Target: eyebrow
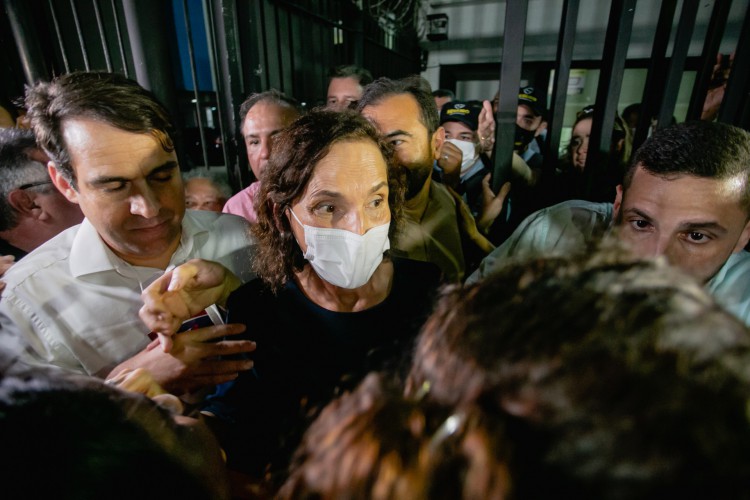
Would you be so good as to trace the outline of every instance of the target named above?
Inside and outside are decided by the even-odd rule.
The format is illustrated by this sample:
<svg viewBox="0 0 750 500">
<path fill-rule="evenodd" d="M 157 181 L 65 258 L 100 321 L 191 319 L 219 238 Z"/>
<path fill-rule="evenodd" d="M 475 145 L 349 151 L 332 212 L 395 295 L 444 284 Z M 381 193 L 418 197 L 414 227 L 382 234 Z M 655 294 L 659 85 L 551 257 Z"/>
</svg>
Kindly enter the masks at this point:
<svg viewBox="0 0 750 500">
<path fill-rule="evenodd" d="M 128 182 L 132 179 L 116 176 L 101 176 L 103 177 L 98 177 L 91 181 L 90 184 L 95 186 L 102 185 L 114 182 Z M 149 172 L 145 177 L 150 177 L 166 171 L 172 170 L 178 167 L 178 163 L 175 161 L 169 161 L 156 167 Z"/>
<path fill-rule="evenodd" d="M 410 137 L 413 135 L 403 130 L 395 130 L 385 135 L 385 138 L 388 139 L 396 136 L 403 135 Z"/>
<path fill-rule="evenodd" d="M 698 230 L 709 230 L 716 233 L 725 234 L 729 231 L 726 228 L 717 222 L 713 221 L 694 221 L 692 222 L 687 222 L 681 223 L 677 228 L 681 231 L 686 232 Z M 626 209 L 624 213 L 632 213 L 650 222 L 653 221 L 652 217 L 638 209 L 634 208 Z"/>
<path fill-rule="evenodd" d="M 380 183 L 373 187 L 370 191 L 371 194 L 376 192 L 382 188 L 385 187 L 387 187 L 387 182 L 380 182 Z"/>
<path fill-rule="evenodd" d="M 327 190 L 322 190 L 313 193 L 312 196 L 318 197 L 341 198 L 344 196 L 339 192 Z M 369 193 L 371 194 L 376 192 L 384 187 L 387 187 L 387 182 L 384 181 L 379 183 L 372 188 L 371 188 Z"/>
<path fill-rule="evenodd" d="M 688 222 L 684 223 L 679 226 L 681 230 L 685 232 L 689 232 L 697 230 L 708 230 L 717 233 L 721 234 L 725 234 L 729 231 L 725 227 L 718 223 L 713 221 L 699 221 L 695 222 Z"/>
<path fill-rule="evenodd" d="M 250 133 L 245 135 L 244 138 L 260 138 L 261 134 L 254 133 Z M 272 136 L 273 136 L 283 131 L 284 129 L 283 127 L 272 131 L 267 135 Z"/>
</svg>

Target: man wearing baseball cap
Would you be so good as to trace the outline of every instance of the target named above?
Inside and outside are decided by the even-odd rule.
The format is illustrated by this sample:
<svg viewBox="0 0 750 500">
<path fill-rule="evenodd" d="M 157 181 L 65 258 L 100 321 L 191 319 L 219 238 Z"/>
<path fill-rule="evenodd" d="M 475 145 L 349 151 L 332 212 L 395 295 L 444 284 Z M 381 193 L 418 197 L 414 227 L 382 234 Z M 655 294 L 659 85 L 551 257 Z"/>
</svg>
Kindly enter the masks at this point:
<svg viewBox="0 0 750 500">
<path fill-rule="evenodd" d="M 480 213 L 482 206 L 482 181 L 491 172 L 491 163 L 485 154 L 481 153 L 477 131 L 479 114 L 482 108 L 481 101 L 454 101 L 445 104 L 441 110 L 440 117 L 440 125 L 445 131 L 446 142 L 454 145 L 462 152 L 462 159 L 460 165 L 459 182 L 454 186 L 457 192 L 463 196 L 475 217 Z"/>
<path fill-rule="evenodd" d="M 539 95 L 536 88 L 532 86 L 528 86 L 519 88 L 515 138 L 514 141 L 514 148 L 524 159 L 531 169 L 540 168 L 542 163 L 542 157 L 540 153 L 530 154 L 526 154 L 540 129 L 543 122 L 546 111 L 544 106 L 543 97 Z"/>
</svg>

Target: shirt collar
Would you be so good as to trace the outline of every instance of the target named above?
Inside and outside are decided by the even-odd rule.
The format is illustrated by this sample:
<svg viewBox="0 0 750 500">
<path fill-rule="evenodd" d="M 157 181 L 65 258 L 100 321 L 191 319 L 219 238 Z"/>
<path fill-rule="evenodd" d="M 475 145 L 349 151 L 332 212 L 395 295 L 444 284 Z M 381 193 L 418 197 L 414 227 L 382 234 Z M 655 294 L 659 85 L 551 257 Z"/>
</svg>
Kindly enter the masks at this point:
<svg viewBox="0 0 750 500">
<path fill-rule="evenodd" d="M 104 242 L 88 219 L 84 218 L 73 241 L 70 252 L 69 262 L 71 273 L 75 278 L 100 272 L 115 271 L 126 263 L 116 255 Z M 187 211 L 183 219 L 180 244 L 170 259 L 170 265 L 176 265 L 185 262 L 192 253 L 195 243 L 196 237 L 204 233 L 208 233 L 208 228 L 201 224 Z"/>
<path fill-rule="evenodd" d="M 471 177 L 481 170 L 484 166 L 481 157 L 478 157 L 474 164 L 463 174 L 460 175 L 460 181 L 462 182 Z"/>
</svg>

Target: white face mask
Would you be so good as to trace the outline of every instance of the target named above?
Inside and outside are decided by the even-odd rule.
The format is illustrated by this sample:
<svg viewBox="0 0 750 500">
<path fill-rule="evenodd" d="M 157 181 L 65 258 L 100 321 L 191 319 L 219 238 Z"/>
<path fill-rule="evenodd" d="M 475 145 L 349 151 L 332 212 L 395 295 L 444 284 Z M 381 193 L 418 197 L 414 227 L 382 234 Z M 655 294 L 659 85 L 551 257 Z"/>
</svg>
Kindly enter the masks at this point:
<svg viewBox="0 0 750 500">
<path fill-rule="evenodd" d="M 370 228 L 365 234 L 361 235 L 343 229 L 327 228 L 320 228 L 302 224 L 294 212 L 290 210 L 295 220 L 303 227 L 307 249 L 303 257 L 309 261 L 316 273 L 324 280 L 338 287 L 350 289 L 357 288 L 366 284 L 382 261 L 383 253 L 390 248 L 388 234 L 390 223 Z"/>
<path fill-rule="evenodd" d="M 451 143 L 458 147 L 461 151 L 463 156 L 462 159 L 461 170 L 460 175 L 464 175 L 475 163 L 477 159 L 476 147 L 473 142 L 454 139 L 448 139 L 445 141 Z"/>
</svg>

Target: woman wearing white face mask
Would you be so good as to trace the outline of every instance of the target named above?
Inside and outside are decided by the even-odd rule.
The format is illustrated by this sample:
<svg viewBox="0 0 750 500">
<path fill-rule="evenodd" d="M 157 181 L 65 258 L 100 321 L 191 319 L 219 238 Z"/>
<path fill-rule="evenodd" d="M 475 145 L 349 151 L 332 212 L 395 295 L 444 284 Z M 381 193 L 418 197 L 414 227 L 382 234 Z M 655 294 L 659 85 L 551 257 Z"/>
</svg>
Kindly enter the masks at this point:
<svg viewBox="0 0 750 500">
<path fill-rule="evenodd" d="M 246 324 L 245 338 L 255 341 L 254 367 L 212 397 L 206 410 L 212 414 L 231 468 L 260 477 L 269 462 L 273 471 L 285 471 L 290 455 L 315 408 L 328 402 L 341 388 L 352 387 L 371 369 L 393 368 L 411 352 L 411 342 L 431 309 L 433 293 L 439 284 L 439 271 L 431 264 L 389 257 L 389 236 L 395 230 L 404 194 L 404 178 L 390 162 L 390 150 L 367 121 L 351 112 L 312 111 L 275 137 L 275 154 L 264 171 L 256 209 L 259 223 L 252 229 L 258 240 L 258 256 L 253 265 L 260 278 L 234 290 L 227 302 L 229 322 Z M 200 301 L 179 284 L 166 290 L 165 282 L 156 282 L 146 293 L 143 317 L 153 330 L 168 335 L 174 324 L 169 322 L 175 310 L 165 304 L 182 296 L 190 311 L 217 301 L 236 285 L 224 283 L 220 268 L 190 263 L 172 273 L 184 283 L 195 277 L 202 285 Z M 202 279 L 214 272 L 213 281 Z"/>
</svg>

